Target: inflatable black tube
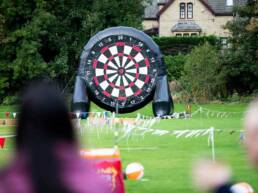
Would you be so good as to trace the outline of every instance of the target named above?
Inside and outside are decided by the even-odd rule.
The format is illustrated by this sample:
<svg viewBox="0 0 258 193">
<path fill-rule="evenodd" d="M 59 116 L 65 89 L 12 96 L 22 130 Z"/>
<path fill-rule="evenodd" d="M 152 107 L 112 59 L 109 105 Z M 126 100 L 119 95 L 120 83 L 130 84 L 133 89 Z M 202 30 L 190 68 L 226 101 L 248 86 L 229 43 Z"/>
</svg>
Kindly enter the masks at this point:
<svg viewBox="0 0 258 193">
<path fill-rule="evenodd" d="M 72 111 L 76 113 L 77 112 L 79 112 L 81 116 L 83 115 L 83 112 L 88 112 L 89 110 L 90 105 L 89 100 L 87 95 L 87 91 L 85 83 L 85 80 L 80 77 L 82 76 L 76 76 L 75 86 L 74 89 L 74 93 L 72 103 Z M 85 117 L 81 117 L 82 118 L 87 118 Z M 86 113 L 85 115 L 87 115 Z"/>
<path fill-rule="evenodd" d="M 89 109 L 89 102 L 88 98 L 103 108 L 110 111 L 115 111 L 118 106 L 119 113 L 128 113 L 141 108 L 153 99 L 153 111 L 155 116 L 165 115 L 170 114 L 173 104 L 168 85 L 166 67 L 164 62 L 158 45 L 147 35 L 143 32 L 130 27 L 113 27 L 102 31 L 93 36 L 84 47 L 80 59 L 80 63 L 74 91 L 73 106 L 73 110 L 85 111 Z"/>
<path fill-rule="evenodd" d="M 157 82 L 154 97 L 152 105 L 154 115 L 160 117 L 167 115 L 174 112 L 173 111 L 174 107 L 172 98 L 170 94 L 170 90 L 168 84 L 167 75 L 162 75 L 164 76 L 159 76 Z"/>
</svg>

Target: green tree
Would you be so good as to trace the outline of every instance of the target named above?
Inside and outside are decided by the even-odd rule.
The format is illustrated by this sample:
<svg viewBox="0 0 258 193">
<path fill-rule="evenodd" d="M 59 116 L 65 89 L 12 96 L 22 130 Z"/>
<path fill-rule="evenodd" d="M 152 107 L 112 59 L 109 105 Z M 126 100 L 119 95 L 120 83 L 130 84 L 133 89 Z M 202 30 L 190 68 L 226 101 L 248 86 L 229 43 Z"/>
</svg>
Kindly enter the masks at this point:
<svg viewBox="0 0 258 193">
<path fill-rule="evenodd" d="M 223 55 L 225 71 L 227 74 L 227 85 L 228 91 L 232 93 L 235 89 L 241 95 L 249 94 L 258 89 L 258 83 L 257 85 L 258 77 L 258 56 L 257 52 L 258 48 L 258 30 L 257 19 L 258 9 L 257 2 L 252 0 L 248 0 L 246 6 L 235 7 L 236 17 L 232 21 L 228 22 L 226 26 L 231 32 L 232 36 L 229 40 L 230 44 L 230 48 Z"/>
<path fill-rule="evenodd" d="M 173 56 L 167 55 L 169 56 L 164 56 L 164 60 L 166 64 L 167 68 L 168 75 L 169 81 L 175 80 L 179 80 L 182 74 L 182 70 L 183 71 L 186 58 L 186 56 L 184 55 L 179 55 Z"/>
<path fill-rule="evenodd" d="M 75 74 L 79 61 L 79 57 L 83 47 L 87 40 L 99 30 L 107 27 L 121 25 L 131 26 L 140 28 L 143 11 L 143 7 L 140 0 L 129 0 L 125 1 L 115 0 L 64 0 L 60 1 L 56 0 L 21 0 L 17 1 L 1 0 L 0 5 L 0 78 L 0 87 L 2 95 L 0 93 L 0 103 L 3 96 L 15 94 L 22 86 L 32 79 L 40 77 L 45 77 L 58 80 L 61 85 L 66 83 Z"/>
<path fill-rule="evenodd" d="M 140 29 L 142 28 L 142 19 L 144 11 L 144 5 L 142 0 L 122 0 L 124 1 L 118 0 L 95 0 L 93 6 L 93 11 L 95 19 L 96 24 L 94 28 L 95 32 L 110 27 L 122 25 L 120 26 L 128 26 Z"/>
<path fill-rule="evenodd" d="M 24 0 L 16 1 L 2 0 L 0 3 L 0 56 L 0 72 L 1 76 L 0 83 L 0 87 L 2 95 L 0 95 L 0 102 L 4 95 L 13 95 L 25 84 L 32 79 L 40 77 L 45 77 L 58 80 L 61 85 L 69 80 L 75 72 L 78 64 L 78 58 L 84 43 L 90 38 L 89 24 L 91 23 L 90 14 L 91 0 L 68 0 L 60 1 L 40 0 L 28 1 Z"/>
<path fill-rule="evenodd" d="M 194 102 L 206 102 L 214 99 L 219 96 L 223 93 L 224 82 L 224 78 L 223 73 L 221 69 L 220 57 L 218 51 L 214 47 L 207 43 L 204 44 L 204 45 L 194 48 L 191 52 L 186 58 L 186 60 L 184 68 L 184 72 L 180 80 L 182 85 L 190 95 Z"/>
</svg>

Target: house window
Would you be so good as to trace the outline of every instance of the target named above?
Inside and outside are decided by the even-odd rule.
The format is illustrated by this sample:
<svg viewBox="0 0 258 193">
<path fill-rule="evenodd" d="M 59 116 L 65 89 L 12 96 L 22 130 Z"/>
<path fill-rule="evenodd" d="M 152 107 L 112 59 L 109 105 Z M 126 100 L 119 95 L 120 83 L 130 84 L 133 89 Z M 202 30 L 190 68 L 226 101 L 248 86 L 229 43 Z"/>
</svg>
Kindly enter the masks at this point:
<svg viewBox="0 0 258 193">
<path fill-rule="evenodd" d="M 197 33 L 191 33 L 191 36 L 197 36 Z"/>
<path fill-rule="evenodd" d="M 181 37 L 183 35 L 181 33 L 177 33 L 176 35 L 177 37 Z"/>
<path fill-rule="evenodd" d="M 233 6 L 233 0 L 226 0 L 226 5 L 229 6 Z"/>
<path fill-rule="evenodd" d="M 189 33 L 184 33 L 183 36 L 188 37 L 189 35 Z"/>
<path fill-rule="evenodd" d="M 185 3 L 180 3 L 180 19 L 185 19 Z"/>
<path fill-rule="evenodd" d="M 192 3 L 188 3 L 187 6 L 187 17 L 188 19 L 192 19 L 193 17 L 193 4 Z"/>
</svg>

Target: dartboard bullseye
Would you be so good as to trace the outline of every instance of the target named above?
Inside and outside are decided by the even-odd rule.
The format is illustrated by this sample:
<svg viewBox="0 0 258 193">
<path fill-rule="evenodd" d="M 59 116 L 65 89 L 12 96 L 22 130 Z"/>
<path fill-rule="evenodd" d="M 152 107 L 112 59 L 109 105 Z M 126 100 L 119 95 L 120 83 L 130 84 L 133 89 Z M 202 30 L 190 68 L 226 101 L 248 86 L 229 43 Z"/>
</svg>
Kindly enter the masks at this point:
<svg viewBox="0 0 258 193">
<path fill-rule="evenodd" d="M 87 98 L 87 93 L 89 94 L 89 98 L 100 106 L 108 110 L 114 111 L 118 109 L 120 113 L 125 113 L 133 111 L 140 108 L 149 102 L 156 97 L 159 102 L 166 101 L 166 103 L 171 103 L 171 98 L 167 83 L 166 70 L 159 48 L 152 39 L 142 32 L 132 28 L 124 27 L 113 27 L 100 32 L 90 39 L 90 40 L 85 47 L 81 55 L 79 71 L 76 82 L 74 98 L 74 105 L 73 109 L 86 109 L 81 106 L 89 103 L 83 98 Z M 170 112 L 170 105 L 165 105 L 168 110 L 162 111 Z M 86 92 L 83 92 L 84 83 L 86 84 Z M 156 88 L 160 91 L 156 94 Z M 164 95 L 161 98 L 160 92 Z M 156 105 L 159 109 L 160 105 Z M 82 78 L 85 82 L 81 81 Z"/>
</svg>

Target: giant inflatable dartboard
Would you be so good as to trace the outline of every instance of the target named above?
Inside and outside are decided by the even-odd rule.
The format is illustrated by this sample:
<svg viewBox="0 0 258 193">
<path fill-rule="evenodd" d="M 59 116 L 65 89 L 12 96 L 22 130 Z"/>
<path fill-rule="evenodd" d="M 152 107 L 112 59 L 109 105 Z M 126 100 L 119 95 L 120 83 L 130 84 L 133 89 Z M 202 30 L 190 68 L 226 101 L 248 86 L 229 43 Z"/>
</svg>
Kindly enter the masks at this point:
<svg viewBox="0 0 258 193">
<path fill-rule="evenodd" d="M 135 29 L 126 27 L 113 27 L 100 32 L 90 39 L 84 48 L 81 55 L 80 64 L 75 86 L 73 105 L 73 110 L 88 111 L 89 100 L 93 101 L 103 108 L 113 111 L 117 110 L 121 113 L 125 113 L 133 111 L 142 107 L 150 101 L 154 99 L 154 115 L 169 114 L 171 110 L 172 102 L 167 82 L 166 69 L 158 46 L 154 43 L 152 39 L 144 33 Z M 162 112 L 155 112 L 155 102 L 162 106 L 160 102 L 165 102 Z M 154 91 L 158 89 L 160 93 Z"/>
</svg>

